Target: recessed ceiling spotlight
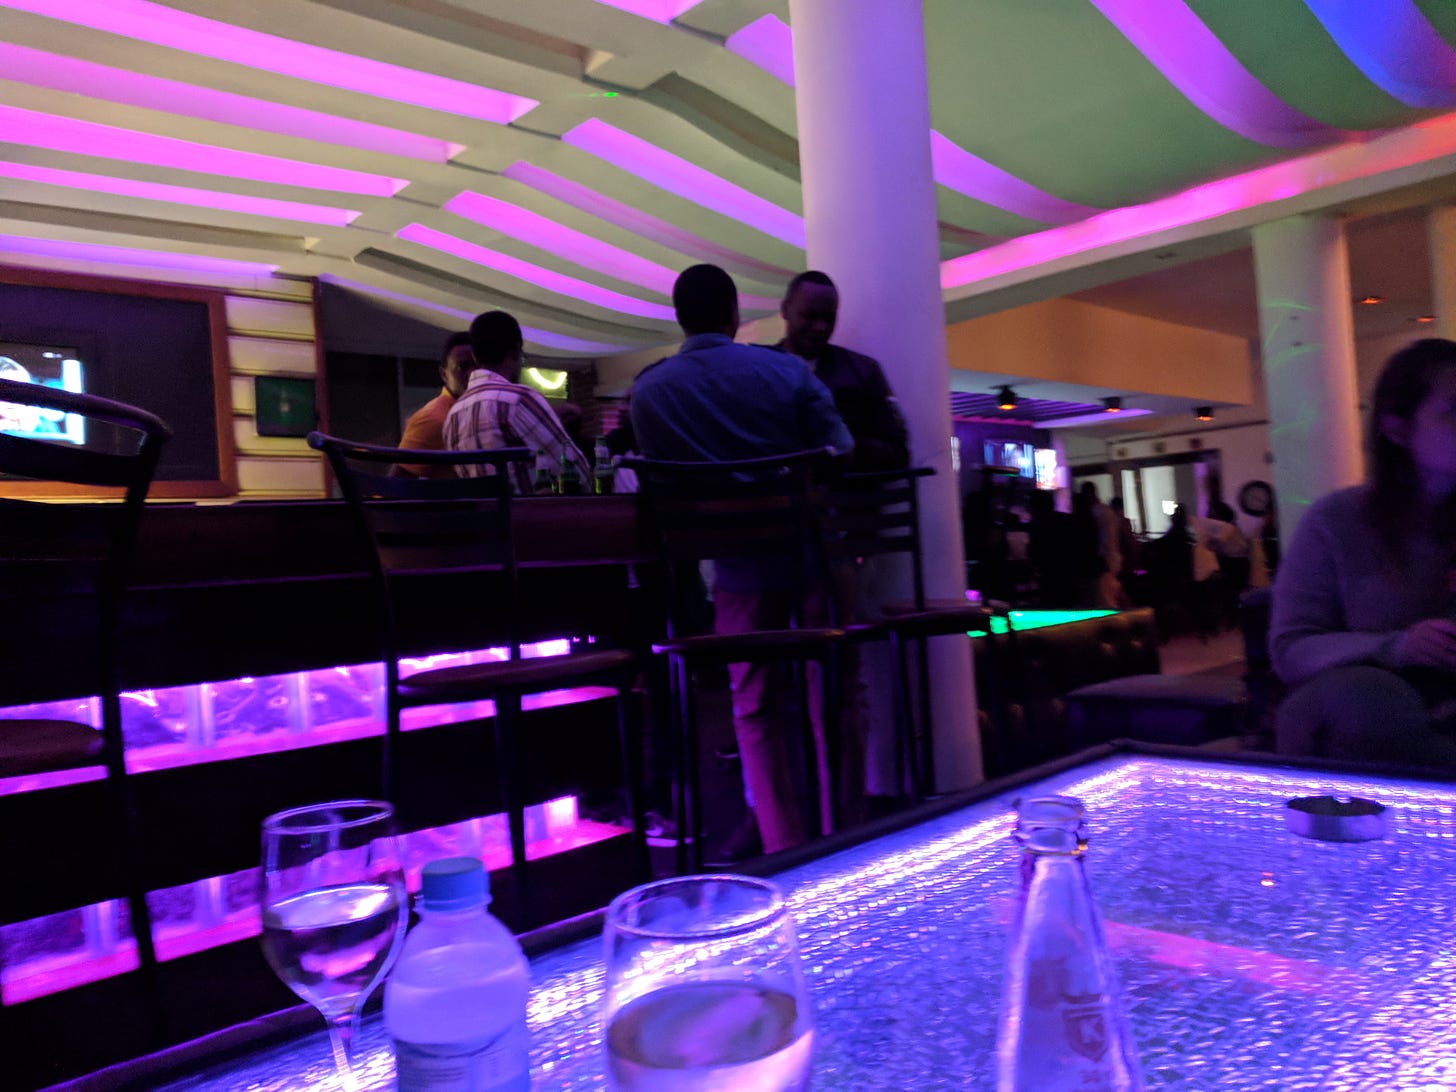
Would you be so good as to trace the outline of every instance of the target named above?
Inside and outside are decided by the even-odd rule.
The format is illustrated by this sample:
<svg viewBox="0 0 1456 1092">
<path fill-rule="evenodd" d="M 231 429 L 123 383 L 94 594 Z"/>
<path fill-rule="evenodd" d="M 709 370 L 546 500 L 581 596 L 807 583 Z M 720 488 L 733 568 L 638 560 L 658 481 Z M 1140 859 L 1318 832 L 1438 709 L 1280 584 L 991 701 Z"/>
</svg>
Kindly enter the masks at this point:
<svg viewBox="0 0 1456 1092">
<path fill-rule="evenodd" d="M 1014 410 L 1019 402 L 1015 393 L 1009 385 L 1004 385 L 999 388 L 997 392 L 998 402 L 998 409 L 1005 411 Z"/>
<path fill-rule="evenodd" d="M 1376 305 L 1386 302 L 1386 297 L 1374 294 L 1370 294 L 1359 298 L 1357 302 L 1363 305 Z"/>
<path fill-rule="evenodd" d="M 1205 422 L 1213 420 L 1214 412 L 1212 406 L 1201 406 L 1195 408 L 1194 413 L 1195 417 L 1199 421 Z"/>
<path fill-rule="evenodd" d="M 1421 315 L 1416 317 L 1412 320 L 1418 324 L 1429 324 L 1435 322 L 1435 316 L 1431 315 Z"/>
<path fill-rule="evenodd" d="M 1119 396 L 1109 396 L 1102 399 L 1105 412 L 1110 413 L 1117 413 L 1122 411 L 1122 398 Z"/>
</svg>

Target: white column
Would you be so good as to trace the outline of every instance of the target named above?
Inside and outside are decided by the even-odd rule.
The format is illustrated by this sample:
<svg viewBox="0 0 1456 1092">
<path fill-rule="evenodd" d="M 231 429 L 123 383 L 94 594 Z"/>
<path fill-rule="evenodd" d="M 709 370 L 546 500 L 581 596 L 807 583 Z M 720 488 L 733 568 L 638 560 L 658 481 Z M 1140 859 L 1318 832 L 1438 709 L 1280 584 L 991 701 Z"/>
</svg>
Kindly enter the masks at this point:
<svg viewBox="0 0 1456 1092">
<path fill-rule="evenodd" d="M 809 266 L 830 274 L 840 290 L 840 309 L 835 341 L 880 360 L 909 425 L 913 463 L 936 468 L 936 476 L 921 482 L 925 574 L 930 597 L 961 599 L 966 591 L 958 491 L 950 455 L 951 428 L 944 310 L 940 289 L 936 205 L 929 139 L 930 124 L 921 0 L 791 0 L 800 159 Z M 974 784 L 983 778 L 969 640 L 952 636 L 931 641 L 930 660 L 938 790 L 947 791 Z"/>
<path fill-rule="evenodd" d="M 1351 290 L 1346 243 L 1340 220 L 1325 214 L 1300 215 L 1254 228 L 1253 236 L 1265 382 L 1269 409 L 1273 474 L 1282 537 L 1288 541 L 1301 515 L 1314 500 L 1332 491 L 1362 481 L 1364 463 L 1358 401 Z"/>
<path fill-rule="evenodd" d="M 1456 340 L 1456 206 L 1438 205 L 1429 209 L 1427 219 L 1432 306 L 1435 322 L 1423 328 L 1418 336 L 1439 337 Z"/>
</svg>

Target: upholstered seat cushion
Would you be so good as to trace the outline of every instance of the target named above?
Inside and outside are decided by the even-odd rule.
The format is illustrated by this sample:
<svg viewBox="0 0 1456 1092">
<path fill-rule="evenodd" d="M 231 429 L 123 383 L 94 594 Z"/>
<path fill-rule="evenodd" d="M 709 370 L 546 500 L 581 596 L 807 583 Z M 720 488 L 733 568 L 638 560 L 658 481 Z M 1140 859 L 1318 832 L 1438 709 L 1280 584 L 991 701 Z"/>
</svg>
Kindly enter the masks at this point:
<svg viewBox="0 0 1456 1092">
<path fill-rule="evenodd" d="M 404 705 L 417 705 L 486 699 L 498 693 L 526 694 L 596 681 L 633 663 L 633 654 L 625 649 L 491 662 L 442 668 L 420 672 L 401 679 L 398 693 Z"/>
<path fill-rule="evenodd" d="M 1082 747 L 1119 738 L 1195 746 L 1220 737 L 1239 735 L 1244 729 L 1248 698 L 1242 679 L 1221 676 L 1142 674 L 1117 678 L 1079 688 L 1066 695 L 1069 734 L 1074 747 Z"/>
</svg>

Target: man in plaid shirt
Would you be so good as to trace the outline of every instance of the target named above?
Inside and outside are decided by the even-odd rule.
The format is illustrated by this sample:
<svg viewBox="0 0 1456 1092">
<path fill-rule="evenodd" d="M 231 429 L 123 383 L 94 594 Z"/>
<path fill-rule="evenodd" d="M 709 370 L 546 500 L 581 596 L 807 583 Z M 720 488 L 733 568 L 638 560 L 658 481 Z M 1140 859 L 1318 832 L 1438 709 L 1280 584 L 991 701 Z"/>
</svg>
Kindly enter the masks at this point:
<svg viewBox="0 0 1456 1092">
<path fill-rule="evenodd" d="M 559 465 L 563 455 L 575 464 L 583 482 L 591 481 L 591 465 L 568 436 L 558 416 L 540 393 L 519 383 L 524 357 L 522 331 L 516 319 L 502 310 L 477 315 L 470 328 L 470 341 L 476 364 L 466 388 L 449 411 L 444 428 L 445 448 L 454 451 L 527 447 L 550 458 L 554 467 Z M 517 462 L 510 467 L 517 494 L 531 493 L 532 466 Z M 476 474 L 491 472 L 489 467 L 459 467 L 460 472 Z"/>
</svg>

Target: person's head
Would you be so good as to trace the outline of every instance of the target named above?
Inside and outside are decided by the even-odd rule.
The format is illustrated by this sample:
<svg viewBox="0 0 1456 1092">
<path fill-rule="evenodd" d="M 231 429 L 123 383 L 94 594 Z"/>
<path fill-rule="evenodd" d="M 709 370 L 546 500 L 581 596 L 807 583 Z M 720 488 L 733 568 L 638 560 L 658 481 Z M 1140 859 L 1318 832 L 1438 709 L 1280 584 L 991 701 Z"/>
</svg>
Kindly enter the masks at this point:
<svg viewBox="0 0 1456 1092">
<path fill-rule="evenodd" d="M 523 359 L 523 335 L 518 321 L 507 312 L 496 310 L 478 315 L 471 324 L 469 335 L 470 345 L 477 364 L 499 374 L 509 382 L 518 383 Z"/>
<path fill-rule="evenodd" d="M 739 323 L 738 295 L 735 283 L 727 272 L 716 266 L 704 263 L 687 268 L 678 277 L 674 285 L 672 297 L 677 320 L 686 336 L 710 333 L 721 333 L 731 337 L 736 335 Z"/>
<path fill-rule="evenodd" d="M 1119 515 L 1124 514 L 1125 505 L 1124 498 L 1120 495 L 1115 495 L 1108 501 L 1108 506 Z"/>
<path fill-rule="evenodd" d="M 790 351 L 809 360 L 817 359 L 827 346 L 835 328 L 837 318 L 838 296 L 836 287 L 827 275 L 816 269 L 797 274 L 789 283 L 780 310 L 786 325 L 785 340 Z"/>
<path fill-rule="evenodd" d="M 1084 481 L 1079 488 L 1080 495 L 1084 497 L 1087 503 L 1093 505 L 1097 504 L 1099 501 L 1098 491 L 1096 485 L 1091 481 Z"/>
<path fill-rule="evenodd" d="M 1187 509 L 1180 504 L 1175 506 L 1170 517 L 1170 532 L 1186 533 L 1188 531 L 1189 519 Z"/>
<path fill-rule="evenodd" d="M 1371 475 L 1374 497 L 1391 512 L 1405 510 L 1423 494 L 1438 499 L 1456 499 L 1456 341 L 1434 338 L 1419 340 L 1394 354 L 1386 363 L 1375 385 L 1371 426 Z"/>
<path fill-rule="evenodd" d="M 439 370 L 442 382 L 446 390 L 456 397 L 463 393 L 468 383 L 470 374 L 475 366 L 475 359 L 471 347 L 471 334 L 467 331 L 459 331 L 449 335 L 442 349 L 442 357 Z"/>
</svg>

